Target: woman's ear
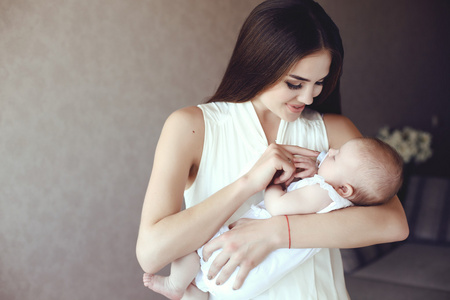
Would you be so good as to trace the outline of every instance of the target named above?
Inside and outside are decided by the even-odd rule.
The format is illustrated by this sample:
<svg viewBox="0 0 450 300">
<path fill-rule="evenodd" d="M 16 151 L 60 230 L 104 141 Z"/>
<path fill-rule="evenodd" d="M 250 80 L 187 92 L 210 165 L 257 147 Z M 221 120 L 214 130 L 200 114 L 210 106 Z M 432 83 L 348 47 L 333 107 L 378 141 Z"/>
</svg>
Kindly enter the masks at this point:
<svg viewBox="0 0 450 300">
<path fill-rule="evenodd" d="M 346 198 L 350 198 L 354 193 L 354 188 L 349 184 L 345 184 L 341 186 L 337 189 L 338 194 L 343 197 Z"/>
</svg>

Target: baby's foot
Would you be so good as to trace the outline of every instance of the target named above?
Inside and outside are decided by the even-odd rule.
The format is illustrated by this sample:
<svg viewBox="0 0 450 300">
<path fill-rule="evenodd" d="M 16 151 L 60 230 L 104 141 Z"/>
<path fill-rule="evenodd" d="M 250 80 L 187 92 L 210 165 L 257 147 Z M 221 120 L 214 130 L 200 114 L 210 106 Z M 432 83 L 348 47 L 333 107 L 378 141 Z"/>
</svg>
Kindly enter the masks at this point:
<svg viewBox="0 0 450 300">
<path fill-rule="evenodd" d="M 155 292 L 160 294 L 172 300 L 180 300 L 185 292 L 184 290 L 180 290 L 174 287 L 170 280 L 168 276 L 162 276 L 145 273 L 143 276 L 144 285 Z"/>
</svg>

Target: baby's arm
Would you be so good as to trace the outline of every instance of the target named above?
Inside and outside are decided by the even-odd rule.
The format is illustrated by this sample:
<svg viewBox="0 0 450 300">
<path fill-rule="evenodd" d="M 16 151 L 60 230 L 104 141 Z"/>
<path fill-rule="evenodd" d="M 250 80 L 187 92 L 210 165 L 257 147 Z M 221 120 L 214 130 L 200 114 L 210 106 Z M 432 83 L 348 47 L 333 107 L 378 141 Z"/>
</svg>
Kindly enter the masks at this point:
<svg viewBox="0 0 450 300">
<path fill-rule="evenodd" d="M 284 191 L 280 185 L 271 185 L 266 189 L 264 199 L 266 208 L 272 216 L 279 215 L 308 214 L 317 212 L 329 205 L 332 201 L 329 197 L 328 192 L 320 187 L 318 184 L 306 186 L 289 192 Z"/>
</svg>

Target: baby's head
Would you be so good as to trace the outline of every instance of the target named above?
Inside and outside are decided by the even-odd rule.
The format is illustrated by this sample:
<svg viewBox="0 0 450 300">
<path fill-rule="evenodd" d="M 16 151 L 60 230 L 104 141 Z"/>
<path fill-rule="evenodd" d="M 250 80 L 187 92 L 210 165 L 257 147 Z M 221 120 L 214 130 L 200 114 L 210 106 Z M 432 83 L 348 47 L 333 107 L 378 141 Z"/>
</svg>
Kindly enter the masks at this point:
<svg viewBox="0 0 450 300">
<path fill-rule="evenodd" d="M 399 155 L 392 147 L 376 138 L 366 137 L 353 139 L 342 146 L 339 150 L 331 149 L 319 168 L 318 174 L 324 177 L 324 179 L 334 187 L 340 195 L 358 205 L 368 206 L 369 205 L 379 205 L 385 203 L 395 195 L 401 186 L 403 179 L 403 163 L 402 159 Z"/>
</svg>

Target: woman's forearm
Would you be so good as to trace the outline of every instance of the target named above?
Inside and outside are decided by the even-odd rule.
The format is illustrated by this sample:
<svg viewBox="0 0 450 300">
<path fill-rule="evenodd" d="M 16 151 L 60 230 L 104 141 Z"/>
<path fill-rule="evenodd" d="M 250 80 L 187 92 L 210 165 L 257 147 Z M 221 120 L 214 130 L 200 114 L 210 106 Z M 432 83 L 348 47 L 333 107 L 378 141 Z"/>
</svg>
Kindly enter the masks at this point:
<svg viewBox="0 0 450 300">
<path fill-rule="evenodd" d="M 351 248 L 362 247 L 375 244 L 399 241 L 406 239 L 409 233 L 408 226 L 404 212 L 399 200 L 396 197 L 384 205 L 368 207 L 351 207 L 325 214 L 318 214 L 295 216 L 290 217 L 292 248 Z"/>
<path fill-rule="evenodd" d="M 190 208 L 168 216 L 152 224 L 141 224 L 136 250 L 139 263 L 144 271 L 150 273 L 155 273 L 174 260 L 196 250 L 213 236 L 217 231 L 228 219 L 254 192 L 247 187 L 245 176 L 232 183 L 197 205 Z"/>
</svg>

